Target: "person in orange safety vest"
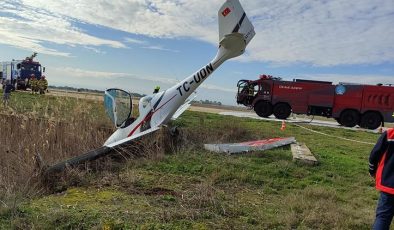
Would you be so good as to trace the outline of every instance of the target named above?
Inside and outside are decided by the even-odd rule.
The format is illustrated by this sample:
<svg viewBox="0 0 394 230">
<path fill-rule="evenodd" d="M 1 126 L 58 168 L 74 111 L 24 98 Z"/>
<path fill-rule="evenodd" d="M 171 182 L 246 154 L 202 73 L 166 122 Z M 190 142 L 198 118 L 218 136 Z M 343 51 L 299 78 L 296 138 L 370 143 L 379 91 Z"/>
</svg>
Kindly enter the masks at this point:
<svg viewBox="0 0 394 230">
<path fill-rule="evenodd" d="M 392 127 L 382 134 L 371 152 L 369 159 L 369 171 L 370 175 L 374 177 L 376 185 L 376 189 L 380 191 L 380 196 L 377 207 L 376 212 L 376 217 L 373 229 L 389 229 L 392 220 L 394 215 L 394 129 Z"/>
</svg>

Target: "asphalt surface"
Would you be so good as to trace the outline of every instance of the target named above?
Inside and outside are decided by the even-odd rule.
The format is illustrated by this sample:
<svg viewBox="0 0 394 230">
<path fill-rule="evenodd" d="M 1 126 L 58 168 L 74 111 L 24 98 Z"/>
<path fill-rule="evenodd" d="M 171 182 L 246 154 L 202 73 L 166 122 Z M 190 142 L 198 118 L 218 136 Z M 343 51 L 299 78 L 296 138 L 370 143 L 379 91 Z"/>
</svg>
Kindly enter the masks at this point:
<svg viewBox="0 0 394 230">
<path fill-rule="evenodd" d="M 364 131 L 368 132 L 377 133 L 381 131 L 378 129 L 374 130 L 364 129 L 357 126 L 355 127 L 345 127 L 338 124 L 337 122 L 333 121 L 326 121 L 320 120 L 317 118 L 309 117 L 307 118 L 303 117 L 291 116 L 284 122 L 291 123 L 296 123 L 301 125 L 304 124 L 319 126 L 337 128 L 352 130 L 359 131 Z M 247 118 L 270 121 L 276 121 L 281 122 L 284 121 L 280 119 L 276 119 L 273 115 L 268 118 L 263 118 L 258 116 L 258 115 L 253 112 L 245 112 L 225 111 L 227 112 L 222 112 L 218 113 L 221 115 L 232 116 Z M 383 127 L 384 131 L 385 127 Z"/>
</svg>

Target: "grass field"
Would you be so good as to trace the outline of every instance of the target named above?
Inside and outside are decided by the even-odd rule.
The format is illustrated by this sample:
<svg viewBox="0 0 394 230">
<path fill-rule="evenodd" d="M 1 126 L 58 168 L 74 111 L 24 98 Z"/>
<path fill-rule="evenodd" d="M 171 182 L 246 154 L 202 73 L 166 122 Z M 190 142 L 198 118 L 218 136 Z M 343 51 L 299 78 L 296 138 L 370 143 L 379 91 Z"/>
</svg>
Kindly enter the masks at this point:
<svg viewBox="0 0 394 230">
<path fill-rule="evenodd" d="M 135 158 L 121 163 L 106 159 L 102 170 L 72 170 L 67 176 L 62 178 L 63 188 L 60 193 L 45 189 L 42 185 L 24 181 L 28 176 L 23 171 L 35 170 L 30 155 L 38 149 L 10 148 L 15 150 L 2 153 L 0 170 L 16 172 L 0 175 L 0 228 L 29 229 L 240 229 L 370 229 L 373 220 L 378 194 L 373 187 L 374 183 L 368 174 L 368 157 L 372 146 L 319 135 L 289 124 L 285 131 L 280 131 L 280 123 L 239 118 L 199 112 L 188 111 L 172 125 L 180 126 L 181 134 L 174 140 L 161 142 L 168 147 L 142 158 Z M 12 94 L 11 108 L 2 108 L 3 116 L 14 118 L 0 123 L 1 130 L 7 130 L 10 123 L 25 119 L 39 118 L 35 127 L 39 129 L 46 127 L 48 122 L 56 121 L 53 128 L 61 131 L 52 131 L 37 140 L 48 144 L 39 149 L 45 161 L 51 163 L 101 145 L 112 130 L 100 103 L 89 100 L 32 95 L 17 92 Z M 317 167 L 306 166 L 293 162 L 289 147 L 234 156 L 211 153 L 202 148 L 203 143 L 218 143 L 259 139 L 270 137 L 287 137 L 293 136 L 300 142 L 305 142 L 320 162 Z M 329 134 L 373 143 L 379 138 L 377 134 L 347 130 L 306 126 L 311 129 Z M 37 135 L 22 129 L 13 128 L 10 135 L 1 135 L 2 146 L 19 145 L 17 139 L 31 146 L 34 140 L 24 137 L 28 135 Z M 20 157 L 12 158 L 11 154 Z M 13 161 L 5 160 L 11 157 Z"/>
</svg>

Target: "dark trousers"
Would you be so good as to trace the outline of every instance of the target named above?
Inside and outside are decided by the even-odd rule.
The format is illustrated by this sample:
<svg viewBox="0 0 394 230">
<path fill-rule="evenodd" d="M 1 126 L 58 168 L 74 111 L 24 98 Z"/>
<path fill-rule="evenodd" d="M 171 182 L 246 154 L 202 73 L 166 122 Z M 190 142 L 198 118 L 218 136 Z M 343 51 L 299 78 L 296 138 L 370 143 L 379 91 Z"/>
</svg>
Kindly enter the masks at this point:
<svg viewBox="0 0 394 230">
<path fill-rule="evenodd" d="M 394 195 L 388 194 L 383 192 L 382 191 L 379 199 L 377 208 L 376 213 L 376 217 L 375 222 L 373 228 L 375 230 L 389 230 L 393 217 L 394 213 Z"/>
</svg>

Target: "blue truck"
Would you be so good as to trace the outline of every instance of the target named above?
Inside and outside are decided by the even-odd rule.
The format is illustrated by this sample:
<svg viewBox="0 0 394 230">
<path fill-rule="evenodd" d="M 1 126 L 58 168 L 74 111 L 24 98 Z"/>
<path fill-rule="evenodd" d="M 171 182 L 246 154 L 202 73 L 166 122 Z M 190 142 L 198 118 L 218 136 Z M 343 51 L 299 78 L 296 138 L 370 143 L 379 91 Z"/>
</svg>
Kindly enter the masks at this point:
<svg viewBox="0 0 394 230">
<path fill-rule="evenodd" d="M 42 67 L 40 63 L 33 60 L 36 57 L 37 53 L 33 53 L 30 57 L 27 57 L 23 60 L 14 60 L 10 61 L 0 62 L 0 75 L 2 83 L 6 80 L 10 80 L 14 88 L 17 89 L 26 90 L 27 88 L 31 88 L 30 83 L 30 79 L 33 74 L 38 81 L 45 71 L 45 67 Z"/>
</svg>

